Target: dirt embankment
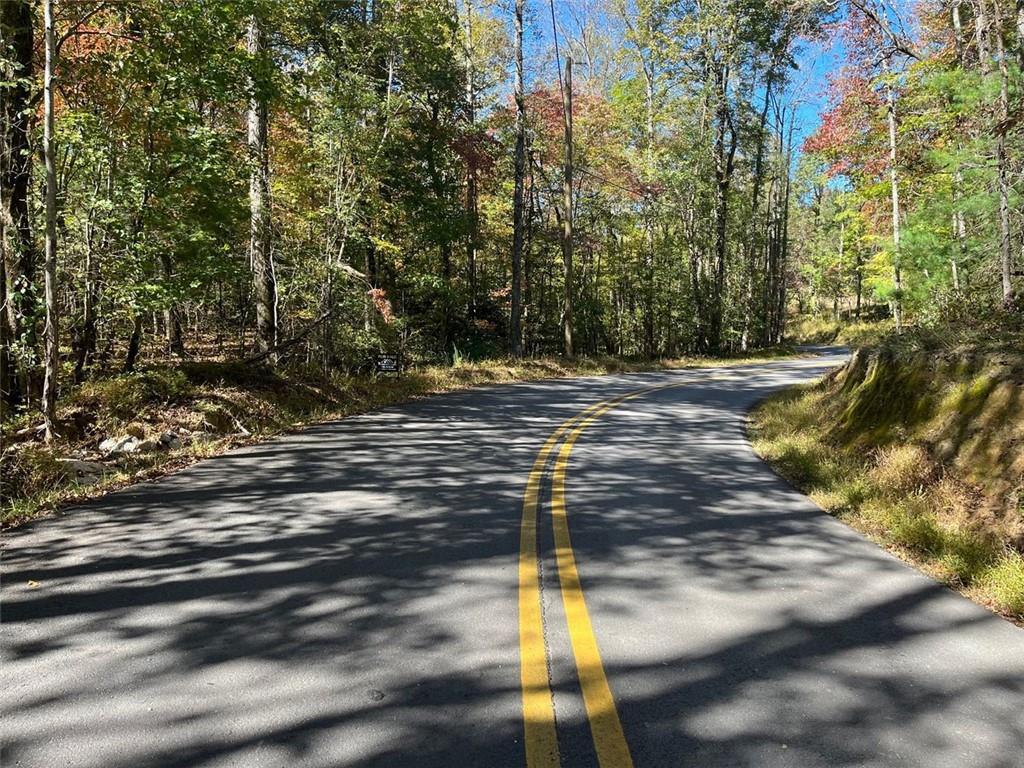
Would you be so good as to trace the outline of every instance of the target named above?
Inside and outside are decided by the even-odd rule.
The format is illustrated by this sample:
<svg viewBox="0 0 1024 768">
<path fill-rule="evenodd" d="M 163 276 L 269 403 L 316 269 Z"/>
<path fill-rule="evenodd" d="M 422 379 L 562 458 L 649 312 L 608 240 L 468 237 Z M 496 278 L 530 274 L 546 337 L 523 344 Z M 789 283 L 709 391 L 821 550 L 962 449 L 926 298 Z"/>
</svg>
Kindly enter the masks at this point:
<svg viewBox="0 0 1024 768">
<path fill-rule="evenodd" d="M 833 437 L 846 448 L 876 453 L 899 446 L 920 448 L 916 473 L 924 486 L 944 480 L 964 483 L 968 502 L 946 512 L 955 512 L 962 524 L 985 529 L 1024 550 L 1024 354 L 962 351 L 900 353 L 885 345 L 871 350 L 858 350 L 847 365 L 827 383 L 835 399 Z"/>
<path fill-rule="evenodd" d="M 903 336 L 891 338 L 856 352 L 846 366 L 816 384 L 783 392 L 765 402 L 751 416 L 751 432 L 755 449 L 785 477 L 833 514 L 933 576 L 1024 625 L 1024 353 L 1014 348 L 953 347 L 929 348 Z"/>
</svg>

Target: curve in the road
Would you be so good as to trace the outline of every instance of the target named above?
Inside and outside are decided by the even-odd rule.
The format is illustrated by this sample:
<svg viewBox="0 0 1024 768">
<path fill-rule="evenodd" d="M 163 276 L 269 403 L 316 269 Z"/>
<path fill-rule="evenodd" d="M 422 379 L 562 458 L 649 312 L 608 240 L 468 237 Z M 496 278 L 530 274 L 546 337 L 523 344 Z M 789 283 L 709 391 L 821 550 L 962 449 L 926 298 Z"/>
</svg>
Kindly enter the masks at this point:
<svg viewBox="0 0 1024 768">
<path fill-rule="evenodd" d="M 577 433 L 561 484 L 579 582 L 628 749 L 636 766 L 799 768 L 1018 768 L 1024 749 L 1024 633 L 900 562 L 814 505 L 757 459 L 745 436 L 744 415 L 752 403 L 783 387 L 815 378 L 845 358 L 838 351 L 821 357 L 712 371 L 661 372 L 499 386 L 430 398 L 329 424 L 213 458 L 167 478 L 130 488 L 5 535 L 0 633 L 0 715 L 4 766 L 92 768 L 380 768 L 520 768 L 526 761 L 520 618 L 533 612 L 535 692 L 550 754 L 564 766 L 591 768 L 600 764 L 556 576 L 559 567 L 548 494 L 567 436 L 608 402 L 650 386 L 682 385 L 621 403 Z"/>
<path fill-rule="evenodd" d="M 560 765 L 557 738 L 557 724 L 550 683 L 539 575 L 540 565 L 537 550 L 537 523 L 542 481 L 551 455 L 562 441 L 554 462 L 551 490 L 550 511 L 560 589 L 577 675 L 600 768 L 632 768 L 633 762 L 600 654 L 599 646 L 586 603 L 572 546 L 566 506 L 566 476 L 573 447 L 585 429 L 607 412 L 629 400 L 658 391 L 685 386 L 688 382 L 674 383 L 644 388 L 594 404 L 563 422 L 549 437 L 538 454 L 526 484 L 521 528 L 520 579 L 519 583 L 520 645 L 524 735 L 528 768 L 547 768 Z M 703 381 L 723 381 L 728 375 L 707 376 Z"/>
</svg>

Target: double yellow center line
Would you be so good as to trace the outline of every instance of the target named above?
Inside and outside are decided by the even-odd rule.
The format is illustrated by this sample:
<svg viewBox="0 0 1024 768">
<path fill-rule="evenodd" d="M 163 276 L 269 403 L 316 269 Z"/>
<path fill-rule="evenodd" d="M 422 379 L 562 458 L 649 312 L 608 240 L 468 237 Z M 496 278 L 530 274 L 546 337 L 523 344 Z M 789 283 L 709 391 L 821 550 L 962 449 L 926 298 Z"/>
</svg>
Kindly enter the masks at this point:
<svg viewBox="0 0 1024 768">
<path fill-rule="evenodd" d="M 538 454 L 528 477 L 523 503 L 521 527 L 519 570 L 519 620 L 522 696 L 526 755 L 528 768 L 557 768 L 560 764 L 555 715 L 549 677 L 540 587 L 540 563 L 538 555 L 538 513 L 542 481 L 550 456 L 564 439 L 555 459 L 551 495 L 551 511 L 556 561 L 564 609 L 579 682 L 595 748 L 601 768 L 632 768 L 632 760 L 603 665 L 590 616 L 586 606 L 570 538 L 565 498 L 565 483 L 570 454 L 581 433 L 599 417 L 624 402 L 647 393 L 688 384 L 691 380 L 637 390 L 593 405 L 562 423 L 549 437 Z"/>
</svg>

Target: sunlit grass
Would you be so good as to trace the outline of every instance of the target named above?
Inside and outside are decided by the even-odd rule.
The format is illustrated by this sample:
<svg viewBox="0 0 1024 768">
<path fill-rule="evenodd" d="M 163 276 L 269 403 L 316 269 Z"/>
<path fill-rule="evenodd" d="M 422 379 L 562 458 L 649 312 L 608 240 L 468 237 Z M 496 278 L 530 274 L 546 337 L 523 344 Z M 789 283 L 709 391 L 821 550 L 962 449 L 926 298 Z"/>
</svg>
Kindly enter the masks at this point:
<svg viewBox="0 0 1024 768">
<path fill-rule="evenodd" d="M 832 318 L 812 315 L 803 315 L 790 321 L 787 327 L 787 338 L 797 344 L 843 344 L 854 346 L 873 343 L 892 330 L 893 324 L 891 320 L 869 321 L 840 321 Z"/>
<path fill-rule="evenodd" d="M 981 580 L 983 586 L 993 597 L 997 603 L 1007 611 L 1024 619 L 1024 556 L 1016 552 L 1009 552 L 985 573 Z"/>
<path fill-rule="evenodd" d="M 992 420 L 993 410 L 999 410 L 998 420 L 1011 426 L 1021 420 L 1019 400 L 1008 400 L 1005 393 L 1013 384 L 994 385 L 988 376 L 964 372 L 967 381 L 948 383 L 945 378 L 956 373 L 931 371 L 927 377 L 906 374 L 895 362 L 887 370 L 869 366 L 860 372 L 863 382 L 846 382 L 840 377 L 784 391 L 762 403 L 751 416 L 751 436 L 755 450 L 791 483 L 808 493 L 820 506 L 935 577 L 1011 617 L 1024 621 L 1024 558 L 1010 543 L 1018 533 L 1012 514 L 997 509 L 1015 496 L 1004 491 L 1019 473 L 1011 458 L 988 462 L 986 484 L 974 485 L 974 470 L 958 471 L 968 452 L 984 433 L 991 452 L 1001 457 L 1017 443 L 1001 434 Z M 922 410 L 913 399 L 942 392 L 940 407 Z M 880 385 L 891 389 L 884 400 L 861 402 L 858 398 L 871 397 Z M 854 424 L 841 425 L 842 414 L 857 413 Z M 943 463 L 935 454 L 941 451 L 960 462 Z M 1006 410 L 1006 402 L 1014 402 L 1016 410 Z M 888 425 L 884 431 L 876 427 L 881 421 Z M 884 382 L 870 380 L 884 375 Z"/>
</svg>

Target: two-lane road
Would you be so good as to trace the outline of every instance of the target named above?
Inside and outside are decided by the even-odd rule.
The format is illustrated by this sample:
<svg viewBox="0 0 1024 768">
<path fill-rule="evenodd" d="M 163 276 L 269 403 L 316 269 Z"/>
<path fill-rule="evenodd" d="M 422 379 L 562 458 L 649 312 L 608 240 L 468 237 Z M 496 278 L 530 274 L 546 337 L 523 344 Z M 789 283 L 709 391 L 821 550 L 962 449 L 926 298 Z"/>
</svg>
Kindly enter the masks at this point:
<svg viewBox="0 0 1024 768">
<path fill-rule="evenodd" d="M 1024 632 L 921 576 L 817 509 L 755 458 L 744 436 L 745 413 L 753 402 L 778 388 L 819 375 L 839 359 L 835 355 L 755 366 L 615 376 L 496 387 L 432 398 L 331 424 L 215 458 L 154 483 L 141 485 L 5 535 L 0 613 L 3 766 L 135 768 L 146 766 L 515 766 L 532 765 L 614 766 L 906 766 L 972 768 L 1024 766 Z"/>
</svg>

